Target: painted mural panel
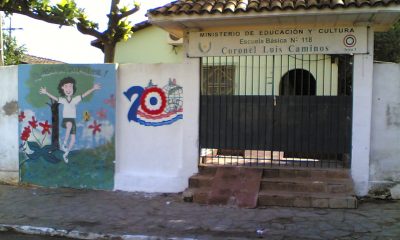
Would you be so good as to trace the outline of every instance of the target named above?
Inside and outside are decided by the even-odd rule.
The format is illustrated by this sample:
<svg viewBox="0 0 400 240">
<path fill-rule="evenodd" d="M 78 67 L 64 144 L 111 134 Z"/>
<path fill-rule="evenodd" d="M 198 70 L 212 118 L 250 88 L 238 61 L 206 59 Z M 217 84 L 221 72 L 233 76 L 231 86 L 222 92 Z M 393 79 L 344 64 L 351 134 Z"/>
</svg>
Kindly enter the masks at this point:
<svg viewBox="0 0 400 240">
<path fill-rule="evenodd" d="M 43 186 L 106 189 L 113 189 L 115 153 L 115 65 L 109 64 L 105 65 L 19 65 L 19 158 L 21 182 L 31 183 Z"/>
<path fill-rule="evenodd" d="M 136 122 L 144 126 L 151 126 L 156 127 L 165 125 L 169 125 L 183 118 L 183 88 L 179 85 L 177 83 L 176 79 L 169 78 L 168 83 L 164 86 L 160 87 L 150 79 L 146 87 L 138 86 L 132 86 L 124 92 L 125 97 L 132 102 L 131 108 L 129 109 L 128 116 L 128 120 Z"/>
</svg>

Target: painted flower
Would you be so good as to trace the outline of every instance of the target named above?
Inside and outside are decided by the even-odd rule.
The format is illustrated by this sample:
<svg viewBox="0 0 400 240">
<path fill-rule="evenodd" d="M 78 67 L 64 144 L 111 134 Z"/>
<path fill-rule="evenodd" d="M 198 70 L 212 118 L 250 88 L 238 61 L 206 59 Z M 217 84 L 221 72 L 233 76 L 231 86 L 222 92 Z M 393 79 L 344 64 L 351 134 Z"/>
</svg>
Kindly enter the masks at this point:
<svg viewBox="0 0 400 240">
<path fill-rule="evenodd" d="M 18 116 L 19 122 L 22 122 L 25 118 L 26 117 L 24 113 L 24 111 L 21 111 L 19 115 Z"/>
<path fill-rule="evenodd" d="M 96 120 L 94 120 L 93 124 L 89 125 L 88 127 L 89 129 L 93 129 L 92 134 L 95 135 L 97 131 L 98 132 L 101 132 L 101 128 L 100 128 L 102 124 L 97 124 Z"/>
<path fill-rule="evenodd" d="M 31 132 L 31 130 L 29 126 L 25 127 L 24 128 L 24 132 L 32 133 Z"/>
<path fill-rule="evenodd" d="M 25 127 L 24 128 L 24 129 L 21 135 L 21 140 L 26 141 L 28 140 L 30 136 L 31 130 L 29 126 Z"/>
<path fill-rule="evenodd" d="M 111 93 L 110 98 L 104 100 L 104 103 L 112 107 L 113 108 L 115 108 L 116 104 L 116 99 L 113 93 L 112 95 Z"/>
<path fill-rule="evenodd" d="M 38 127 L 38 121 L 34 118 L 36 117 L 32 116 L 32 121 L 28 121 L 29 125 L 34 129 L 36 129 L 37 125 Z"/>
<path fill-rule="evenodd" d="M 23 132 L 21 136 L 21 140 L 26 141 L 29 139 L 30 135 L 29 133 L 25 132 Z"/>
<path fill-rule="evenodd" d="M 98 116 L 98 118 L 102 119 L 106 119 L 107 117 L 107 112 L 106 110 L 102 108 L 103 109 L 99 109 L 101 110 L 97 111 L 96 115 Z"/>
<path fill-rule="evenodd" d="M 43 129 L 41 133 L 43 134 L 47 133 L 50 134 L 50 128 L 52 128 L 52 126 L 48 124 L 48 123 L 47 119 L 44 123 L 39 123 L 39 124 Z"/>
</svg>

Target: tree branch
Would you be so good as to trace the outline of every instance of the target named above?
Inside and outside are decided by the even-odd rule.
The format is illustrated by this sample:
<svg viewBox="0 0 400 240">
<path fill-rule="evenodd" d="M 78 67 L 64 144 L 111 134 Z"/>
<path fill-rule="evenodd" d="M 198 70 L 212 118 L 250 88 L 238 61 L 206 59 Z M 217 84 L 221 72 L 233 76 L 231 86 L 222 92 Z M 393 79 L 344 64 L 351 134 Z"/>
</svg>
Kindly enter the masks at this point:
<svg viewBox="0 0 400 240">
<path fill-rule="evenodd" d="M 93 28 L 88 28 L 82 24 L 81 23 L 77 23 L 77 30 L 82 33 L 88 35 L 92 36 L 100 40 L 100 41 L 104 41 L 104 34 L 100 32 Z"/>
<path fill-rule="evenodd" d="M 109 11 L 110 17 L 114 12 L 115 14 L 118 10 L 118 5 L 120 2 L 120 0 L 112 0 L 111 2 L 110 13 Z"/>
<path fill-rule="evenodd" d="M 0 11 L 10 14 L 16 13 L 35 19 L 40 20 L 45 22 L 62 26 L 75 26 L 80 33 L 92 36 L 96 38 L 96 42 L 95 46 L 101 49 L 108 49 L 105 51 L 105 58 L 108 61 L 112 61 L 114 57 L 116 43 L 124 39 L 129 38 L 132 33 L 131 30 L 132 27 L 129 21 L 123 21 L 123 19 L 137 12 L 141 8 L 137 5 L 136 5 L 130 9 L 126 7 L 121 8 L 117 5 L 122 1 L 118 0 L 111 0 L 111 5 L 109 14 L 107 14 L 108 20 L 107 30 L 103 31 L 98 31 L 98 24 L 87 19 L 87 15 L 83 9 L 77 7 L 75 1 L 59 1 L 59 3 L 51 3 L 54 1 L 40 0 L 0 0 Z"/>
<path fill-rule="evenodd" d="M 120 20 L 133 14 L 137 12 L 137 10 L 138 12 L 140 8 L 139 7 L 135 7 L 133 8 L 128 11 L 122 13 L 117 16 L 118 20 Z"/>
<path fill-rule="evenodd" d="M 23 7 L 21 10 L 9 8 L 7 7 L 0 7 L 0 11 L 9 12 L 10 12 L 22 15 L 38 20 L 44 21 L 49 23 L 61 25 L 66 26 L 70 26 L 74 25 L 72 23 L 68 23 L 64 17 L 60 16 L 51 15 L 45 14 L 42 12 L 36 11 L 38 12 L 32 12 L 27 9 L 23 9 Z"/>
</svg>

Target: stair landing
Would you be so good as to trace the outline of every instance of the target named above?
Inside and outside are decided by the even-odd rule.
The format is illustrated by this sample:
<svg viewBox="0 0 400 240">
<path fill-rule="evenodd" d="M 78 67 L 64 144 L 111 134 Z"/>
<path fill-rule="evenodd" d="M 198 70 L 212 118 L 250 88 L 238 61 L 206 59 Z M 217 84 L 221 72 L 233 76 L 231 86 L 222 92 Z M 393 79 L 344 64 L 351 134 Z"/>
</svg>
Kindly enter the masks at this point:
<svg viewBox="0 0 400 240">
<path fill-rule="evenodd" d="M 273 206 L 294 207 L 337 208 L 357 208 L 357 200 L 354 193 L 353 183 L 350 173 L 348 169 L 326 169 L 304 168 L 283 168 L 263 169 L 239 167 L 220 167 L 200 166 L 199 173 L 189 178 L 189 188 L 185 191 L 185 195 L 190 197 L 193 202 L 204 204 L 234 204 L 240 207 L 252 208 L 257 207 Z"/>
</svg>

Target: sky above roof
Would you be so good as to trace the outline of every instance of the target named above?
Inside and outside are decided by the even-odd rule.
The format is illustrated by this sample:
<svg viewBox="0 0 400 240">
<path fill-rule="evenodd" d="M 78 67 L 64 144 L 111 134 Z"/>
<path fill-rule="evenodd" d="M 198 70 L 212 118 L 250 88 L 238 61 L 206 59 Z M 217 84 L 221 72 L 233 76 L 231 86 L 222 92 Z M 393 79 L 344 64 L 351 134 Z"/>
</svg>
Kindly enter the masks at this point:
<svg viewBox="0 0 400 240">
<path fill-rule="evenodd" d="M 103 63 L 103 53 L 98 49 L 90 45 L 90 42 L 95 39 L 91 36 L 83 35 L 74 28 L 70 27 L 60 27 L 57 25 L 51 24 L 36 20 L 23 16 L 15 14 L 11 20 L 11 27 L 18 29 L 12 31 L 12 35 L 16 37 L 18 42 L 26 46 L 29 54 L 37 56 L 61 61 L 69 63 Z M 100 24 L 100 30 L 104 30 L 107 20 L 106 15 L 109 10 L 111 0 L 76 0 L 78 7 L 85 8 L 90 18 Z M 158 7 L 172 1 L 173 0 L 138 0 L 141 4 L 141 10 L 130 17 L 129 19 L 133 24 L 148 19 L 144 16 L 148 9 Z M 6 17 L 3 28 L 10 28 L 10 21 Z M 122 0 L 122 3 L 134 2 L 132 1 Z"/>
</svg>

